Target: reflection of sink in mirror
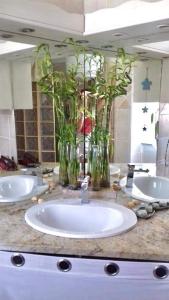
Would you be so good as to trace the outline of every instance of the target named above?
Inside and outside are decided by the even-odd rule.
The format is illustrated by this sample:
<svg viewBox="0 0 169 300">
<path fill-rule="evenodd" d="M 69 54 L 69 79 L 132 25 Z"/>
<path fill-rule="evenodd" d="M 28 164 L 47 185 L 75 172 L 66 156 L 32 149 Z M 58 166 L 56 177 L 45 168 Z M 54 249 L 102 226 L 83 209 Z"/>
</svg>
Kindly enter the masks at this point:
<svg viewBox="0 0 169 300">
<path fill-rule="evenodd" d="M 29 199 L 34 196 L 39 195 L 43 193 L 48 189 L 48 185 L 46 184 L 39 184 L 38 179 L 39 178 L 35 176 L 20 175 L 16 175 L 12 176 L 0 177 L 0 203 L 3 202 L 9 203 L 12 202 L 16 202 L 25 200 Z"/>
<path fill-rule="evenodd" d="M 110 174 L 111 176 L 116 175 L 120 173 L 120 168 L 117 166 L 113 164 L 110 164 Z M 59 174 L 59 165 L 55 167 L 53 172 L 56 174 Z"/>
<path fill-rule="evenodd" d="M 125 193 L 133 198 L 146 202 L 151 202 L 158 201 L 162 202 L 169 201 L 169 179 L 161 177 L 155 176 L 135 176 L 133 180 L 133 184 L 132 188 L 130 188 L 126 187 L 126 185 L 127 177 L 124 177 L 120 182 L 122 189 Z"/>
<path fill-rule="evenodd" d="M 81 200 L 62 200 L 61 201 L 55 200 L 49 201 L 40 205 L 36 205 L 27 210 L 25 217 L 26 222 L 32 227 L 37 230 L 52 235 L 73 238 L 99 238 L 117 235 L 127 231 L 136 225 L 137 219 L 134 213 L 130 210 L 120 205 L 116 204 L 109 204 L 105 202 L 101 201 L 92 201 L 88 204 L 81 204 Z"/>
<path fill-rule="evenodd" d="M 112 175 L 112 176 L 120 173 L 120 168 L 119 168 L 116 166 L 112 164 L 110 164 L 110 175 Z"/>
</svg>

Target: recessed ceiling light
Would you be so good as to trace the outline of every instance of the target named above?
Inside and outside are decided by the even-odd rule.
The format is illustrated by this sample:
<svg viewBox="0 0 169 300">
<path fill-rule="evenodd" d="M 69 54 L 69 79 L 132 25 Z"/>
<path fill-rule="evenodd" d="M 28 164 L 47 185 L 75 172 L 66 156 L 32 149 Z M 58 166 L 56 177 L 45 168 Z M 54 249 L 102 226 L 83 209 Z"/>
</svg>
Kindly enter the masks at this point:
<svg viewBox="0 0 169 300">
<path fill-rule="evenodd" d="M 86 40 L 85 40 L 76 40 L 76 43 L 81 44 L 86 44 L 90 42 Z"/>
<path fill-rule="evenodd" d="M 140 43 L 143 42 L 148 41 L 150 39 L 146 38 L 140 38 L 136 41 Z"/>
<path fill-rule="evenodd" d="M 135 52 L 140 55 L 144 55 L 148 52 L 144 51 L 137 51 L 139 52 Z"/>
<path fill-rule="evenodd" d="M 161 29 L 166 29 L 164 28 L 168 29 L 169 28 L 169 24 L 161 24 L 156 26 L 158 27 L 156 28 Z"/>
<path fill-rule="evenodd" d="M 113 46 L 109 44 L 108 45 L 104 45 L 100 47 L 103 49 L 111 49 Z"/>
<path fill-rule="evenodd" d="M 149 59 L 147 58 L 141 58 L 140 61 L 146 62 L 144 61 L 149 61 Z"/>
<path fill-rule="evenodd" d="M 56 48 L 66 48 L 68 46 L 65 44 L 58 44 L 54 45 Z"/>
<path fill-rule="evenodd" d="M 12 34 L 8 34 L 4 33 L 0 35 L 1 38 L 5 39 L 9 39 L 13 37 L 13 35 Z"/>
<path fill-rule="evenodd" d="M 119 37 L 123 36 L 123 34 L 119 32 L 115 33 L 112 33 L 112 36 L 115 37 Z"/>
<path fill-rule="evenodd" d="M 31 28 L 22 28 L 20 31 L 24 33 L 30 33 L 35 32 L 35 29 Z"/>
<path fill-rule="evenodd" d="M 34 48 L 35 46 L 36 45 L 28 44 L 27 44 L 15 42 L 8 40 L 3 43 L 5 44 L 1 44 L 0 51 L 0 55 L 4 54 L 8 54 L 11 53 L 11 54 L 18 51 Z M 20 53 L 15 53 L 18 54 Z"/>
</svg>

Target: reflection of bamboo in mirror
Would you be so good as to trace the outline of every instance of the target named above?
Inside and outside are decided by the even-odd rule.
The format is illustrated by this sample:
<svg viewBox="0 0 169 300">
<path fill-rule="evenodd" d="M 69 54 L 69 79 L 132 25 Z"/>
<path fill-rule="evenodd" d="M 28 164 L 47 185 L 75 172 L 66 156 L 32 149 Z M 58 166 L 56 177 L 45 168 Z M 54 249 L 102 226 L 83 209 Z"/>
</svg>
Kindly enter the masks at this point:
<svg viewBox="0 0 169 300">
<path fill-rule="evenodd" d="M 78 98 L 79 82 L 76 78 L 77 74 L 78 62 L 78 55 L 77 58 L 77 62 L 75 66 L 67 70 L 66 75 L 62 72 L 59 72 L 55 70 L 52 62 L 52 58 L 50 54 L 49 46 L 42 44 L 37 49 L 37 53 L 36 60 L 38 64 L 39 74 L 40 79 L 38 83 L 40 88 L 43 93 L 47 95 L 53 100 L 56 117 L 57 118 L 58 130 L 56 134 L 59 138 L 58 148 L 60 153 L 60 176 L 60 181 L 62 185 L 68 184 L 67 177 L 67 168 L 69 167 L 69 173 L 71 181 L 74 175 L 75 179 L 73 182 L 77 181 L 79 170 L 78 162 L 71 161 L 71 169 L 68 165 L 68 161 L 67 155 L 71 153 L 71 145 L 75 145 L 74 146 L 77 151 L 77 140 L 76 136 L 77 128 L 78 106 Z M 71 172 L 72 168 L 73 172 Z"/>
<path fill-rule="evenodd" d="M 58 126 L 58 132 L 56 133 L 59 139 L 59 146 L 61 154 L 60 165 L 61 169 L 63 160 L 63 170 L 69 169 L 69 174 L 75 177 L 74 183 L 77 180 L 79 169 L 78 161 L 75 162 L 75 152 L 77 152 L 78 143 L 77 132 L 78 120 L 83 110 L 84 128 L 84 142 L 85 140 L 85 128 L 86 116 L 92 117 L 92 131 L 90 134 L 90 150 L 92 151 L 92 145 L 98 146 L 101 164 L 102 181 L 106 187 L 109 185 L 109 156 L 108 152 L 110 136 L 110 120 L 112 108 L 112 104 L 117 96 L 123 95 L 127 93 L 127 87 L 131 82 L 130 74 L 133 58 L 126 54 L 123 49 L 118 49 L 116 59 L 108 75 L 108 80 L 105 75 L 105 67 L 104 58 L 101 53 L 94 51 L 88 54 L 87 49 L 78 45 L 71 39 L 69 39 L 69 45 L 71 41 L 74 51 L 75 59 L 75 63 L 68 68 L 65 75 L 62 71 L 56 71 L 53 66 L 52 59 L 48 45 L 43 44 L 38 47 L 36 59 L 38 66 L 40 77 L 38 84 L 42 92 L 49 96 L 53 100 Z M 79 106 L 79 94 L 82 83 L 84 84 L 84 97 L 81 109 Z M 79 67 L 81 66 L 80 55 L 84 56 L 83 72 L 79 72 Z M 64 158 L 68 153 L 69 157 L 71 152 L 74 158 L 70 163 L 70 159 Z M 89 94 L 87 99 L 85 93 L 87 87 Z M 85 67 L 87 63 L 89 71 L 86 73 Z M 89 156 L 92 163 L 92 153 Z M 85 159 L 85 147 L 84 149 L 84 161 Z M 64 174 L 64 179 L 68 176 Z M 64 186 L 63 180 L 60 180 Z"/>
</svg>

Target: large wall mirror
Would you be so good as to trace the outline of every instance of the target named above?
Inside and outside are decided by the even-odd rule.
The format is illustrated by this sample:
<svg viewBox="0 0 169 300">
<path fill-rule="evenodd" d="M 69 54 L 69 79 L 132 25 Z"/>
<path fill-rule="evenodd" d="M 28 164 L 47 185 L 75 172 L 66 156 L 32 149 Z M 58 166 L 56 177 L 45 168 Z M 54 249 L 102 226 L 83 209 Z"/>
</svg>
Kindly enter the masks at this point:
<svg viewBox="0 0 169 300">
<path fill-rule="evenodd" d="M 19 35 L 5 32 L 1 37 L 0 45 L 1 59 L 1 84 L 0 89 L 1 93 L 0 122 L 1 120 L 0 154 L 13 157 L 21 162 L 26 151 L 42 162 L 59 162 L 58 146 L 59 142 L 58 130 L 59 126 L 55 107 L 49 93 L 43 93 L 47 85 L 41 88 L 38 84 L 37 66 L 35 62 L 35 48 L 42 44 L 48 44 L 53 65 L 53 71 L 65 74 L 64 80 L 69 69 L 76 65 L 77 53 L 81 47 L 86 49 L 85 56 L 78 53 L 78 72 L 84 75 L 78 79 L 78 84 L 72 93 L 78 93 L 78 100 L 74 98 L 77 124 L 71 123 L 72 119 L 73 109 L 69 104 L 69 98 L 70 94 L 66 95 L 68 86 L 64 90 L 65 94 L 64 113 L 68 115 L 66 119 L 69 124 L 69 134 L 72 135 L 71 126 L 75 126 L 77 131 L 79 158 L 88 154 L 92 133 L 99 118 L 103 128 L 108 119 L 109 137 L 109 160 L 113 163 L 155 163 L 159 161 L 164 161 L 168 139 L 167 128 L 168 117 L 167 94 L 166 71 L 168 64 L 168 59 L 146 55 L 145 51 L 131 51 L 130 55 L 134 55 L 136 59 L 132 66 L 130 74 L 127 74 L 126 92 L 116 96 L 111 105 L 110 117 L 106 120 L 104 113 L 105 106 L 108 105 L 104 97 L 101 93 L 101 85 L 103 89 L 109 85 L 110 75 L 113 70 L 112 66 L 117 62 L 117 48 L 104 42 L 102 46 L 99 40 L 92 43 L 92 37 L 90 41 L 75 39 L 75 45 L 71 45 L 70 41 L 36 38 L 31 38 L 30 34 Z M 103 77 L 99 76 L 99 80 L 105 78 L 105 82 L 97 82 L 96 77 L 97 70 L 101 67 L 96 53 L 101 53 L 104 73 Z M 96 140 L 103 134 L 102 141 L 105 134 L 97 131 L 93 145 L 97 145 Z M 42 51 L 38 56 L 44 59 Z M 69 155 L 73 155 L 73 152 L 69 149 Z M 86 120 L 81 120 L 84 113 Z M 75 84 L 68 88 L 75 88 Z M 126 51 L 127 58 L 128 60 L 128 51 Z M 70 77 L 68 84 L 71 85 Z M 90 60 L 92 54 L 94 59 Z M 62 107 L 57 107 L 60 111 Z"/>
</svg>

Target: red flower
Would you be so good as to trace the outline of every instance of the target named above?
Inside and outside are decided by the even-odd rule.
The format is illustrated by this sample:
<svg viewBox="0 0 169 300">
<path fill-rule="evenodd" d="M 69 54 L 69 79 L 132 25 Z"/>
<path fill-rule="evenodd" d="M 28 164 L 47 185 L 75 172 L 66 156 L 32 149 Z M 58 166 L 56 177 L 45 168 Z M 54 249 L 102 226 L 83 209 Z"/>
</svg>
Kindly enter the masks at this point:
<svg viewBox="0 0 169 300">
<path fill-rule="evenodd" d="M 93 125 L 92 123 L 92 119 L 90 117 L 86 117 L 83 121 L 83 123 L 80 129 L 80 133 L 83 134 L 87 135 L 91 133 L 92 129 L 92 125 Z"/>
</svg>

